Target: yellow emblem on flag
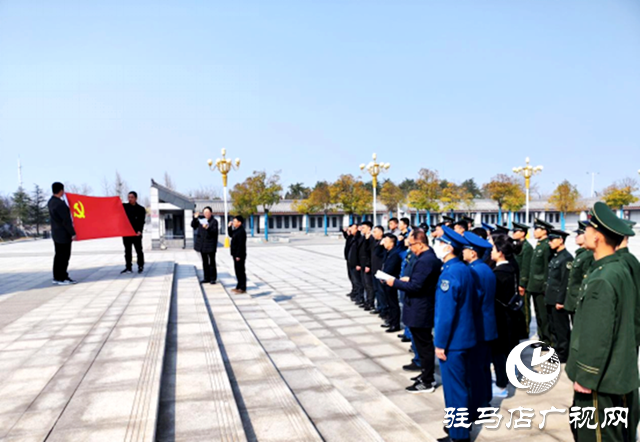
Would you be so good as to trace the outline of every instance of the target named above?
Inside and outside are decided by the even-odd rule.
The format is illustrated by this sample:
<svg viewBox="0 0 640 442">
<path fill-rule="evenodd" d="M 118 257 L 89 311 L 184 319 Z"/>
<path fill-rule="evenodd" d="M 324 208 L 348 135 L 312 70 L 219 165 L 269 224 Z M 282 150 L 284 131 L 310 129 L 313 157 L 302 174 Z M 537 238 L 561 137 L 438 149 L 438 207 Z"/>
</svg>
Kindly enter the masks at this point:
<svg viewBox="0 0 640 442">
<path fill-rule="evenodd" d="M 85 214 L 85 210 L 83 205 L 81 201 L 77 201 L 73 206 L 74 210 L 73 215 L 73 217 L 81 219 L 85 219 L 86 218 Z"/>
</svg>

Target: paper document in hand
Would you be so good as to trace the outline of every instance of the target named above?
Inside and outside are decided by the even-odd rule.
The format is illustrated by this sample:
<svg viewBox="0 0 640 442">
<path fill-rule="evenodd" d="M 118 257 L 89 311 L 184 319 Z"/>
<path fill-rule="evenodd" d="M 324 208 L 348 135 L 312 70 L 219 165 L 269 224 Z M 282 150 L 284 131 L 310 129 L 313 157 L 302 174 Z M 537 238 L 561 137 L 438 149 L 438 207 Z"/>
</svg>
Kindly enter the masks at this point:
<svg viewBox="0 0 640 442">
<path fill-rule="evenodd" d="M 205 218 L 199 218 L 199 221 L 200 223 L 203 227 L 208 225 L 208 220 Z"/>
<path fill-rule="evenodd" d="M 386 273 L 380 270 L 379 270 L 374 274 L 375 278 L 380 280 L 382 281 L 386 281 L 395 277 Z"/>
</svg>

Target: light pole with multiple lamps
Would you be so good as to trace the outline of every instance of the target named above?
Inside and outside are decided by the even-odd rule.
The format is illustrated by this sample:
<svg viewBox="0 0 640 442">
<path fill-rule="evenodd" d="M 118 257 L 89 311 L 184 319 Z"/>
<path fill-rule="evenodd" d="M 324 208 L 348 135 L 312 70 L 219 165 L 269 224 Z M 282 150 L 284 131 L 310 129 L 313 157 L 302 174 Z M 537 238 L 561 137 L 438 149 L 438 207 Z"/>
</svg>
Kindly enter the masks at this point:
<svg viewBox="0 0 640 442">
<path fill-rule="evenodd" d="M 377 163 L 377 155 L 374 153 L 372 157 L 374 160 L 367 164 L 361 164 L 360 167 L 361 170 L 365 170 L 372 176 L 373 192 L 373 224 L 376 225 L 377 199 L 377 178 L 379 174 L 391 168 L 389 163 Z"/>
<path fill-rule="evenodd" d="M 543 166 L 537 166 L 533 167 L 529 164 L 530 160 L 528 156 L 526 159 L 526 165 L 523 167 L 514 167 L 513 172 L 521 175 L 525 178 L 526 198 L 526 208 L 525 223 L 529 223 L 529 216 L 530 184 L 530 180 L 533 175 L 539 173 L 543 170 Z"/>
<path fill-rule="evenodd" d="M 222 158 L 216 159 L 215 163 L 210 159 L 208 160 L 208 164 L 211 170 L 217 170 L 222 174 L 223 182 L 224 213 L 224 228 L 225 235 L 224 248 L 230 248 L 230 243 L 228 235 L 228 211 L 227 192 L 228 174 L 230 170 L 239 168 L 240 163 L 240 159 L 236 157 L 235 161 L 226 158 L 226 149 L 222 149 Z"/>
</svg>

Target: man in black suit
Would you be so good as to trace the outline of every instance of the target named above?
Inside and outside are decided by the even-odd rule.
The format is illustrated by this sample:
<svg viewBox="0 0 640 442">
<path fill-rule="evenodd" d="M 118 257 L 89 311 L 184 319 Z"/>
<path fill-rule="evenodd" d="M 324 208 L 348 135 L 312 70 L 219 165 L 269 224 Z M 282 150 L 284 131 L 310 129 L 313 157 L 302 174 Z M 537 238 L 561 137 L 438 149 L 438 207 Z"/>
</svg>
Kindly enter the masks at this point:
<svg viewBox="0 0 640 442">
<path fill-rule="evenodd" d="M 71 252 L 71 246 L 76 234 L 74 229 L 70 210 L 64 198 L 64 185 L 59 182 L 52 183 L 52 191 L 53 195 L 48 202 L 48 207 L 51 225 L 51 235 L 54 242 L 55 252 L 53 267 L 53 284 L 64 285 L 74 284 L 77 282 L 70 278 L 67 271 Z"/>
<path fill-rule="evenodd" d="M 237 280 L 237 287 L 231 291 L 239 294 L 246 293 L 246 284 L 247 284 L 245 268 L 246 254 L 246 232 L 243 225 L 244 223 L 244 219 L 241 215 L 237 215 L 229 224 L 228 229 L 228 234 L 231 238 L 231 242 L 230 251 L 234 261 L 234 267 Z"/>
<path fill-rule="evenodd" d="M 386 251 L 386 255 L 384 261 L 382 271 L 396 278 L 400 278 L 402 264 L 402 260 L 400 256 L 400 250 L 397 246 L 397 237 L 392 233 L 386 233 L 381 242 Z M 389 311 L 388 316 L 388 321 L 381 326 L 387 329 L 386 333 L 392 333 L 400 331 L 400 311 L 398 293 L 396 288 L 385 285 L 383 286 Z"/>
<path fill-rule="evenodd" d="M 128 203 L 123 204 L 125 212 L 137 236 L 123 237 L 123 241 L 125 248 L 125 260 L 126 268 L 120 273 L 132 273 L 132 246 L 135 248 L 137 257 L 138 273 L 142 273 L 144 266 L 144 255 L 142 245 L 142 234 L 144 227 L 146 216 L 146 212 L 145 208 L 137 203 L 137 194 L 134 190 L 128 193 Z"/>
</svg>

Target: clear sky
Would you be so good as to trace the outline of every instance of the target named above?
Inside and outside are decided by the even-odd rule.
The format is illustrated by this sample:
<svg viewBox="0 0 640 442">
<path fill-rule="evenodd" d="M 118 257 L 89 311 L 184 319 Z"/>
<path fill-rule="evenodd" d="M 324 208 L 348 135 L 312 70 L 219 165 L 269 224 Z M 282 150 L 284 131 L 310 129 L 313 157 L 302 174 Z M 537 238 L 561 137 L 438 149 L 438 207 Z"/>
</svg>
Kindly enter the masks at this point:
<svg viewBox="0 0 640 442">
<path fill-rule="evenodd" d="M 146 195 L 151 177 L 160 181 L 167 170 L 181 191 L 222 182 L 219 176 L 207 170 L 206 159 L 218 157 L 222 146 L 242 160 L 241 169 L 230 178 L 231 185 L 256 170 L 281 171 L 284 184 L 300 181 L 310 185 L 320 179 L 334 180 L 341 173 L 359 174 L 358 165 L 377 152 L 380 160 L 393 164 L 387 176 L 397 181 L 416 175 L 421 166 L 439 170 L 442 177 L 459 182 L 473 176 L 479 184 L 524 162 L 526 155 L 546 168 L 538 180 L 542 191 L 550 191 L 566 177 L 588 195 L 591 181 L 587 171 L 597 171 L 596 189 L 628 175 L 636 179 L 640 163 L 640 2 L 633 0 L 585 0 L 331 1 L 327 0 L 255 1 L 40 1 L 0 0 L 0 193 L 11 193 L 17 186 L 17 157 L 21 156 L 25 186 L 49 186 L 53 180 L 90 185 L 100 195 L 104 176 L 112 179 L 117 168 L 131 187 Z"/>
</svg>

